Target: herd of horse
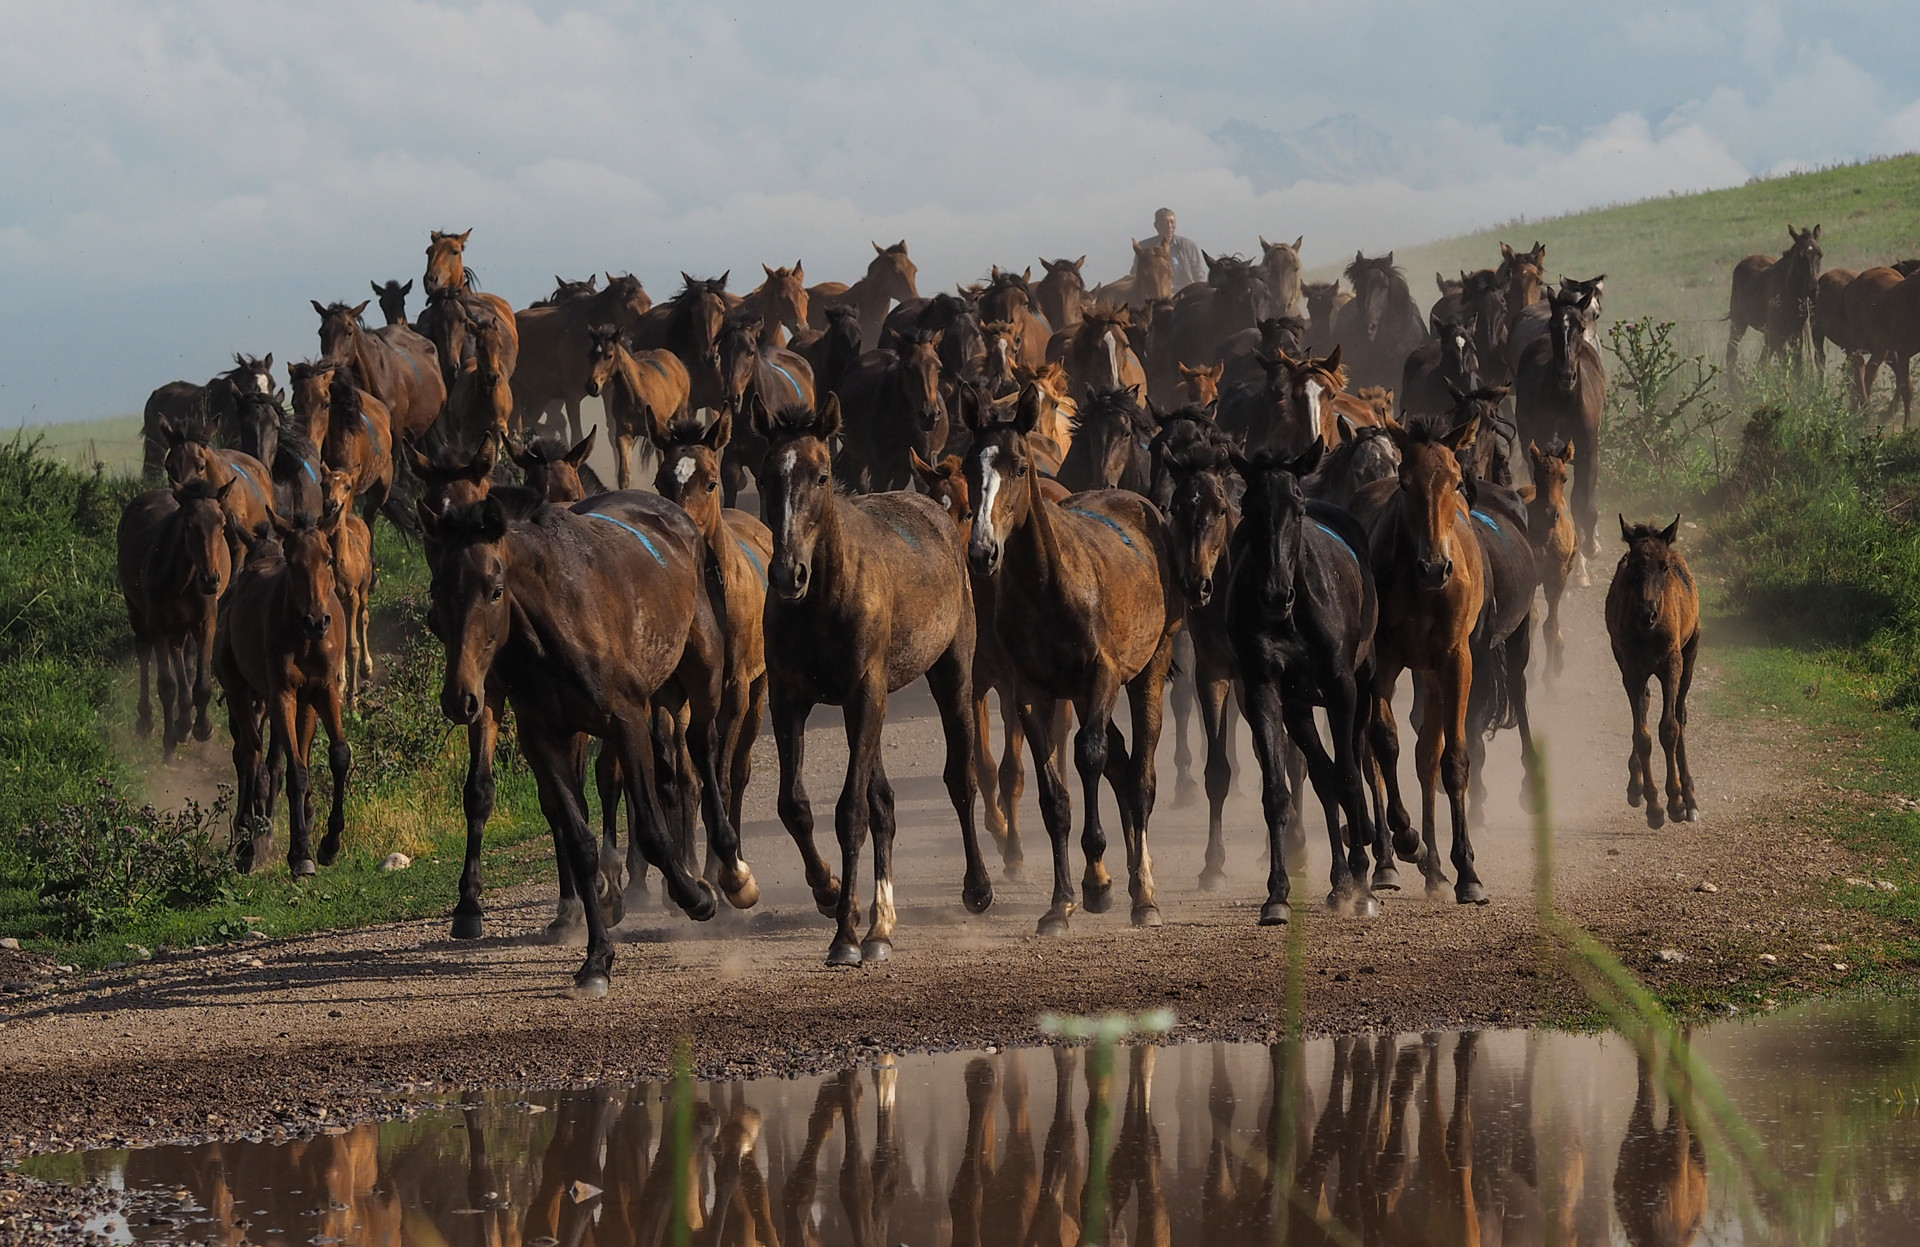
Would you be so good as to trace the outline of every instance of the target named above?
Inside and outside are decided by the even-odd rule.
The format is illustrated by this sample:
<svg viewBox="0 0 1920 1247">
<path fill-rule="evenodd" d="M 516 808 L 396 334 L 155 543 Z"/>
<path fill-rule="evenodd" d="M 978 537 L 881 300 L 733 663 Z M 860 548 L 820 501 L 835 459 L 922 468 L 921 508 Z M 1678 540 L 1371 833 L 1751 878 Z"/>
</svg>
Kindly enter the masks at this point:
<svg viewBox="0 0 1920 1247">
<path fill-rule="evenodd" d="M 411 283 L 374 283 L 387 324 L 367 328 L 362 304 L 318 303 L 320 355 L 289 367 L 290 411 L 265 359 L 246 357 L 206 386 L 162 386 L 147 405 L 153 468 L 171 482 L 134 500 L 120 529 L 120 567 L 142 668 L 140 727 L 150 730 L 147 664 L 157 660 L 164 749 L 208 735 L 212 683 L 225 690 L 237 775 L 236 854 L 244 868 L 268 849 L 271 810 L 285 781 L 292 873 L 307 876 L 338 854 L 350 762 L 344 711 L 372 671 L 366 629 L 377 516 L 417 529 L 432 571 L 428 625 L 446 648 L 440 710 L 468 731 L 467 848 L 453 935 L 482 933 L 480 846 L 493 803 L 494 744 L 509 708 L 554 836 L 561 898 L 550 936 L 587 944 L 575 989 L 603 994 L 614 952 L 608 933 L 653 868 L 672 902 L 699 921 L 760 896 L 738 833 L 754 738 L 770 721 L 779 759 L 777 806 L 819 910 L 834 920 L 830 965 L 886 960 L 894 940 L 894 796 L 881 743 L 889 694 L 925 678 L 945 736 L 944 776 L 964 845 L 963 903 L 978 914 L 994 900 L 976 810 L 1010 877 L 1025 866 L 1017 813 L 1030 751 L 1053 861 L 1046 935 L 1113 904 L 1099 786 L 1115 794 L 1134 925 L 1161 923 L 1147 832 L 1156 799 L 1155 755 L 1170 683 L 1186 781 L 1186 718 L 1199 706 L 1210 826 L 1203 887 L 1221 886 L 1235 715 L 1246 717 L 1259 767 L 1271 865 L 1261 923 L 1287 922 L 1307 784 L 1323 805 L 1333 856 L 1329 904 L 1366 915 L 1412 862 L 1430 891 L 1486 904 L 1468 828 L 1482 817 L 1481 759 L 1494 732 L 1517 728 L 1529 791 L 1536 782 L 1527 689 L 1536 595 L 1545 587 L 1548 671 L 1561 664 L 1560 601 L 1599 550 L 1596 497 L 1605 372 L 1595 341 L 1604 277 L 1548 284 L 1542 244 L 1451 283 L 1423 314 L 1391 256 L 1354 256 L 1341 287 L 1301 282 L 1300 243 L 1261 243 L 1259 260 L 1207 255 L 1208 280 L 1172 291 L 1165 244 L 1137 244 L 1127 277 L 1087 291 L 1076 259 L 921 297 L 905 242 L 879 247 L 860 281 L 806 286 L 801 264 L 775 269 L 747 296 L 685 273 L 681 292 L 655 308 L 632 276 L 566 283 L 521 312 L 480 289 L 463 259 L 469 233 L 431 235 L 420 318 L 406 316 Z M 1621 523 L 1626 545 L 1606 611 L 1635 718 L 1628 796 L 1652 824 L 1699 817 L 1682 739 L 1699 615 L 1677 528 Z M 802 774 L 806 720 L 819 704 L 842 708 L 851 755 L 834 811 L 837 863 L 821 854 Z M 1393 696 L 1403 672 L 1414 679 L 1420 823 L 1402 800 Z M 333 806 L 316 854 L 310 839 L 310 752 L 318 725 L 329 733 Z M 601 397 L 620 488 L 605 490 L 587 463 L 600 429 L 581 429 L 580 400 Z M 1661 680 L 1665 802 L 1652 778 L 1646 683 Z M 1073 878 L 1068 761 L 1080 777 L 1082 871 Z M 856 881 L 869 839 L 875 880 L 864 934 Z M 1004 723 L 1000 760 L 988 744 L 993 693 Z M 1435 823 L 1444 798 L 1452 837 L 1443 859 Z M 731 505 L 751 480 L 759 517 Z M 590 769 L 603 825 L 590 827 Z"/>
</svg>

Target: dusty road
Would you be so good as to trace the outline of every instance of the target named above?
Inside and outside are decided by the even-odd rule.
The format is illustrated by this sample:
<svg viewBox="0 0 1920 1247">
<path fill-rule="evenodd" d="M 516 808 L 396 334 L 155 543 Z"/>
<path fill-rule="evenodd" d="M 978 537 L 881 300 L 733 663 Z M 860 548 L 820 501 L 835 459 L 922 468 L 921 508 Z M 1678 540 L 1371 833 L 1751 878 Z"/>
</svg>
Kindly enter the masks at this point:
<svg viewBox="0 0 1920 1247">
<path fill-rule="evenodd" d="M 476 1082 L 549 1084 L 660 1071 L 685 1035 L 703 1071 L 819 1069 L 876 1048 L 897 1051 L 1035 1040 L 1038 1014 L 1172 1007 L 1181 1021 L 1174 1037 L 1263 1038 L 1280 1025 L 1286 935 L 1254 925 L 1265 884 L 1257 852 L 1257 784 L 1243 776 L 1228 810 L 1230 883 L 1218 894 L 1197 890 L 1206 809 L 1175 806 L 1171 728 L 1161 750 L 1161 800 L 1150 835 L 1166 926 L 1134 931 L 1122 903 L 1106 915 L 1077 914 L 1067 940 L 1036 937 L 1046 876 L 997 882 L 997 904 L 978 918 L 960 909 L 958 837 L 938 774 L 942 751 L 923 691 L 896 697 L 885 748 L 899 798 L 899 930 L 894 961 L 838 972 L 822 965 L 831 929 L 814 911 L 791 848 L 773 815 L 770 746 L 747 799 L 747 850 L 765 891 L 758 910 L 700 926 L 650 907 L 624 923 L 610 997 L 581 1003 L 562 994 L 580 954 L 529 942 L 551 914 L 550 882 L 490 896 L 488 939 L 454 944 L 441 920 L 187 954 L 10 998 L 0 1036 L 0 1147 L 9 1155 L 116 1139 L 146 1140 L 276 1129 L 375 1110 L 396 1090 Z M 1835 743 L 1798 739 L 1762 716 L 1728 723 L 1696 712 L 1691 743 L 1706 821 L 1653 833 L 1623 801 L 1627 711 L 1604 639 L 1599 585 L 1572 601 L 1567 674 L 1534 692 L 1535 724 L 1550 756 L 1559 905 L 1656 982 L 1739 996 L 1753 1008 L 1774 978 L 1812 987 L 1833 976 L 1800 951 L 1862 934 L 1864 920 L 1823 909 L 1809 881 L 1849 871 L 1841 853 L 1801 830 L 1831 794 L 1805 792 L 1805 758 Z M 1567 973 L 1541 957 L 1531 903 L 1535 855 L 1518 801 L 1517 744 L 1509 732 L 1491 746 L 1489 824 L 1478 836 L 1479 863 L 1494 903 L 1480 909 L 1403 893 L 1375 920 L 1333 917 L 1313 903 L 1325 890 L 1328 847 L 1317 811 L 1309 820 L 1310 868 L 1294 894 L 1306 927 L 1305 1024 L 1318 1032 L 1547 1021 L 1579 1014 L 1585 1001 Z M 816 809 L 830 813 L 846 752 L 837 711 L 820 710 L 812 723 L 807 770 Z M 1043 865 L 1045 843 L 1028 784 L 1029 866 Z M 1709 662 L 1695 695 L 1704 706 L 1716 678 Z M 1656 961 L 1657 949 L 1680 949 L 1682 962 Z M 1765 950 L 1784 964 L 1758 974 Z"/>
</svg>

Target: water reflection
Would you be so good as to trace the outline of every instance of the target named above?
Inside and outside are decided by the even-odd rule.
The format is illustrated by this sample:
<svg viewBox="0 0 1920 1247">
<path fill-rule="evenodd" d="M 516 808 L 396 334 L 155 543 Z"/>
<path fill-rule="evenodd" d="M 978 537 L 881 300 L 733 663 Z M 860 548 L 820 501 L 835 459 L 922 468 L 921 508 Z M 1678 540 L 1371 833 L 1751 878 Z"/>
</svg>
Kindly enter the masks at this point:
<svg viewBox="0 0 1920 1247">
<path fill-rule="evenodd" d="M 1920 1230 L 1920 1127 L 1913 1115 L 1919 1009 L 1855 1006 L 1700 1035 L 1695 1045 L 1788 1178 L 1785 1192 L 1756 1190 L 1724 1152 L 1682 1074 L 1617 1038 L 1507 1032 L 1378 1036 L 1264 1046 L 1132 1047 L 1102 1066 L 1088 1051 L 1062 1048 L 905 1058 L 812 1080 L 702 1084 L 680 1121 L 666 1088 L 654 1083 L 562 1095 L 531 1105 L 509 1097 L 282 1145 L 231 1144 L 90 1154 L 90 1171 L 129 1186 L 192 1192 L 197 1224 L 130 1227 L 133 1236 L 226 1243 L 370 1243 L 433 1247 L 579 1247 L 670 1243 L 677 1206 L 696 1245 L 1075 1247 L 1091 1221 L 1105 1221 L 1108 1244 L 1685 1244 L 1699 1242 L 1911 1242 Z"/>
</svg>

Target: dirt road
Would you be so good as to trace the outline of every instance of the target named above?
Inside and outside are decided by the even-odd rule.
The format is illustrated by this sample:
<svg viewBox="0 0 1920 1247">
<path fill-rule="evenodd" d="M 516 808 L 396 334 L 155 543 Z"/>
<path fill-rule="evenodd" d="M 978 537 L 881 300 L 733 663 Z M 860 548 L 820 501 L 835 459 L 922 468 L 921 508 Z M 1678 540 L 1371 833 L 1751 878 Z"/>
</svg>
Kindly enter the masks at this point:
<svg viewBox="0 0 1920 1247">
<path fill-rule="evenodd" d="M 443 920 L 190 953 L 9 998 L 0 1043 L 0 1148 L 11 1154 L 92 1143 L 276 1130 L 377 1109 L 394 1090 L 471 1082 L 549 1084 L 660 1071 L 685 1035 L 703 1071 L 818 1069 L 866 1052 L 1033 1041 L 1040 1013 L 1173 1008 L 1180 1037 L 1261 1038 L 1279 1027 L 1286 935 L 1254 925 L 1265 884 L 1257 853 L 1257 784 L 1243 775 L 1228 811 L 1230 884 L 1219 894 L 1198 891 L 1206 809 L 1174 806 L 1171 729 L 1161 751 L 1161 799 L 1150 837 L 1166 926 L 1134 931 L 1122 903 L 1107 915 L 1078 914 L 1065 941 L 1032 933 L 1045 902 L 1045 871 L 998 884 L 994 909 L 975 918 L 960 909 L 958 839 L 940 780 L 938 730 L 923 692 L 895 698 L 886 764 L 898 790 L 900 928 L 893 962 L 837 972 L 822 965 L 831 929 L 814 911 L 792 852 L 773 815 L 770 748 L 747 798 L 747 850 L 765 891 L 758 910 L 698 926 L 650 907 L 624 924 L 610 997 L 583 1003 L 562 995 L 580 954 L 528 941 L 551 915 L 551 883 L 490 896 L 488 939 L 454 944 Z M 1847 870 L 1841 853 L 1802 831 L 1815 804 L 1804 792 L 1805 757 L 1834 744 L 1795 738 L 1761 719 L 1727 722 L 1696 712 L 1691 743 L 1706 821 L 1653 833 L 1623 801 L 1627 713 L 1599 620 L 1602 586 L 1577 595 L 1568 619 L 1569 669 L 1556 685 L 1534 688 L 1535 723 L 1551 762 L 1558 904 L 1657 984 L 1728 994 L 1752 1008 L 1774 978 L 1817 987 L 1828 967 L 1793 959 L 1803 950 L 1861 935 L 1865 920 L 1822 909 L 1809 880 Z M 1518 802 L 1517 746 L 1510 732 L 1491 746 L 1489 825 L 1478 834 L 1478 862 L 1494 903 L 1479 909 L 1410 893 L 1388 898 L 1379 919 L 1338 918 L 1320 910 L 1329 852 L 1317 812 L 1309 817 L 1311 867 L 1294 894 L 1306 931 L 1305 1024 L 1316 1032 L 1546 1022 L 1581 1014 L 1585 1001 L 1566 973 L 1540 956 L 1532 907 L 1534 853 Z M 807 768 L 816 810 L 831 811 L 846 753 L 837 711 L 819 711 L 812 725 Z M 1046 849 L 1028 785 L 1029 864 L 1043 866 Z M 1696 702 L 1705 705 L 1715 681 L 1710 652 Z M 1769 950 L 1785 964 L 1762 973 L 1757 957 Z"/>
</svg>

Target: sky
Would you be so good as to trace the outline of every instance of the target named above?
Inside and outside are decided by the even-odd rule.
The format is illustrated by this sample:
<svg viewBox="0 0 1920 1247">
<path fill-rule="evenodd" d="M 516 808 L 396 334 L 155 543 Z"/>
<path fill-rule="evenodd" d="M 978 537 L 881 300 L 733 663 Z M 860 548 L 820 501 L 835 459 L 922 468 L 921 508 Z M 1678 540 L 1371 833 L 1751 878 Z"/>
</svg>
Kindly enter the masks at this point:
<svg viewBox="0 0 1920 1247">
<path fill-rule="evenodd" d="M 482 284 L 523 307 L 562 277 L 632 270 L 658 300 L 672 294 L 683 271 L 750 288 L 769 265 L 805 260 L 808 281 L 857 278 L 877 243 L 907 238 L 926 292 L 1045 256 L 1086 256 L 1094 278 L 1119 276 L 1159 205 L 1176 207 L 1182 232 L 1212 251 L 1254 253 L 1257 239 L 1305 236 L 1308 264 L 1592 206 L 1920 147 L 1920 5 L 1890 0 L 1574 5 L 1491 3 L 1059 3 L 654 5 L 330 0 L 323 4 L 0 0 L 0 414 L 0 427 L 136 413 L 157 384 L 208 378 L 236 351 L 300 358 L 318 351 L 311 300 L 369 298 L 368 280 L 414 277 L 417 291 L 429 229 L 474 230 L 466 253 Z"/>
</svg>

